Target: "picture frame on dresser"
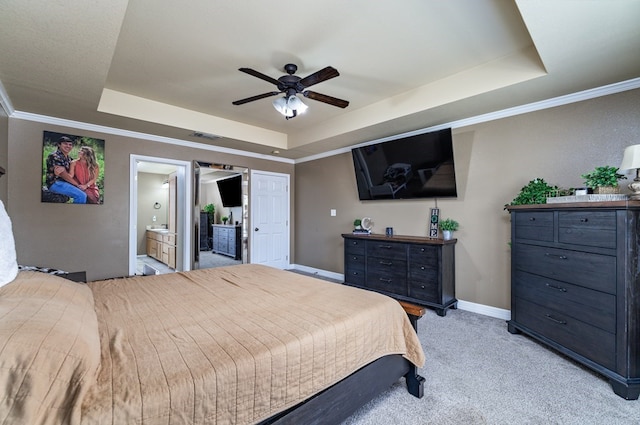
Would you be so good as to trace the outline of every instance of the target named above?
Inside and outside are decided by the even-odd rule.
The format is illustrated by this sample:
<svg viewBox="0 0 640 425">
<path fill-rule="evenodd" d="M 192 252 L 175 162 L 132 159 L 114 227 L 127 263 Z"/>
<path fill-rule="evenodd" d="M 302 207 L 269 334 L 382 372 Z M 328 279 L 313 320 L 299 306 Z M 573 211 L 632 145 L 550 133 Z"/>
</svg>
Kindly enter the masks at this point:
<svg viewBox="0 0 640 425">
<path fill-rule="evenodd" d="M 508 331 L 513 334 L 524 333 L 607 378 L 616 394 L 628 400 L 637 400 L 640 394 L 640 277 L 638 267 L 640 252 L 640 202 L 635 201 L 595 202 L 511 206 L 507 208 L 511 215 L 511 319 L 508 323 Z"/>
</svg>

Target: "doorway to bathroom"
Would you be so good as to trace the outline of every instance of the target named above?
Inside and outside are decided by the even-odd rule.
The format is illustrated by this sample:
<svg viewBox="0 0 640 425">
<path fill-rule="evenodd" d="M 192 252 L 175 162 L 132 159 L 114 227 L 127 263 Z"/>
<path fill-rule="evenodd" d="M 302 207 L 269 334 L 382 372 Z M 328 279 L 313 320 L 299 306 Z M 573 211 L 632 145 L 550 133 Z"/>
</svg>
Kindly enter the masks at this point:
<svg viewBox="0 0 640 425">
<path fill-rule="evenodd" d="M 169 271 L 185 271 L 191 269 L 191 246 L 190 221 L 192 181 L 190 177 L 192 172 L 191 162 L 163 158 L 134 155 L 130 155 L 130 207 L 129 230 L 129 275 L 144 274 L 157 274 Z"/>
</svg>

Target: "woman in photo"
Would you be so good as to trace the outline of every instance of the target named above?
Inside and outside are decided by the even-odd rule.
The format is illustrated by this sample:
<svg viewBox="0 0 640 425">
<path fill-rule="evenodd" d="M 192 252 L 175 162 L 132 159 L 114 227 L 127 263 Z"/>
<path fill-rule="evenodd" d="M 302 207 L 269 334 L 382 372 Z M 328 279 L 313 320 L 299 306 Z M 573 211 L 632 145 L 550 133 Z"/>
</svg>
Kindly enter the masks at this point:
<svg viewBox="0 0 640 425">
<path fill-rule="evenodd" d="M 100 198 L 99 189 L 96 184 L 99 174 L 99 167 L 94 150 L 88 146 L 82 146 L 78 152 L 78 159 L 71 161 L 69 173 L 78 183 L 77 186 L 87 194 L 87 203 L 96 204 L 100 204 Z"/>
</svg>

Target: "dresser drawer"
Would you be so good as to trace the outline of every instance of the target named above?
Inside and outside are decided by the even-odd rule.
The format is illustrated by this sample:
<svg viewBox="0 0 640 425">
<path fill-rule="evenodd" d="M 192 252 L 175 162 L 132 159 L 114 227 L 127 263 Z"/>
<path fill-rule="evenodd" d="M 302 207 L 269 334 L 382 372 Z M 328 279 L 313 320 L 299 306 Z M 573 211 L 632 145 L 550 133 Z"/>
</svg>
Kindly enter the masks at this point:
<svg viewBox="0 0 640 425">
<path fill-rule="evenodd" d="M 412 281 L 416 280 L 422 282 L 437 282 L 439 273 L 437 268 L 428 266 L 420 265 L 412 263 L 409 267 L 409 279 Z"/>
<path fill-rule="evenodd" d="M 368 257 L 377 257 L 392 260 L 401 260 L 406 261 L 407 257 L 407 244 L 378 241 L 370 241 L 366 245 L 366 252 Z"/>
<path fill-rule="evenodd" d="M 524 239 L 544 241 L 553 241 L 554 237 L 553 233 L 554 229 L 553 220 L 553 212 L 515 212 L 515 239 Z"/>
<path fill-rule="evenodd" d="M 364 253 L 356 253 L 346 252 L 345 255 L 345 267 L 352 266 L 356 264 L 361 264 L 361 268 L 364 269 L 365 259 Z"/>
<path fill-rule="evenodd" d="M 514 273 L 513 289 L 515 296 L 550 308 L 559 311 L 583 322 L 592 325 L 610 333 L 616 333 L 616 297 L 612 295 L 575 285 L 550 279 L 520 271 Z"/>
<path fill-rule="evenodd" d="M 559 212 L 558 218 L 559 226 L 558 241 L 564 243 L 609 248 L 616 249 L 616 215 L 614 211 L 592 211 L 588 212 L 574 211 L 568 211 L 566 212 Z"/>
<path fill-rule="evenodd" d="M 351 254 L 358 254 L 364 256 L 365 252 L 365 241 L 363 240 L 349 239 L 345 239 L 344 246 L 345 252 Z"/>
<path fill-rule="evenodd" d="M 615 335 L 575 319 L 559 311 L 516 297 L 517 311 L 514 320 L 518 323 L 583 356 L 610 369 L 615 369 Z"/>
<path fill-rule="evenodd" d="M 409 296 L 416 299 L 428 302 L 437 303 L 441 302 L 439 287 L 437 280 L 437 276 L 434 276 L 435 279 L 420 281 L 410 279 L 409 288 Z"/>
<path fill-rule="evenodd" d="M 512 247 L 514 251 L 514 267 L 519 270 L 561 281 L 572 283 L 577 285 L 612 294 L 616 294 L 616 257 L 606 255 L 523 244 L 516 244 Z"/>
<path fill-rule="evenodd" d="M 407 290 L 406 285 L 407 281 L 406 276 L 406 261 L 382 259 L 373 257 L 367 257 L 367 273 L 366 286 L 375 289 L 387 291 L 399 295 L 407 295 Z"/>
<path fill-rule="evenodd" d="M 345 249 L 345 281 L 354 284 L 361 286 L 365 286 L 365 266 L 364 243 L 360 241 L 355 241 L 360 243 L 350 247 L 348 244 L 349 249 Z"/>
<path fill-rule="evenodd" d="M 438 266 L 439 258 L 439 254 L 441 251 L 439 247 L 422 245 L 411 245 L 409 248 L 409 259 L 411 267 L 417 266 L 422 267 L 436 268 Z"/>
<path fill-rule="evenodd" d="M 365 275 L 364 266 L 360 267 L 352 264 L 345 267 L 345 273 L 344 277 L 346 282 L 352 284 L 360 286 L 365 286 L 366 281 L 365 280 Z"/>
</svg>

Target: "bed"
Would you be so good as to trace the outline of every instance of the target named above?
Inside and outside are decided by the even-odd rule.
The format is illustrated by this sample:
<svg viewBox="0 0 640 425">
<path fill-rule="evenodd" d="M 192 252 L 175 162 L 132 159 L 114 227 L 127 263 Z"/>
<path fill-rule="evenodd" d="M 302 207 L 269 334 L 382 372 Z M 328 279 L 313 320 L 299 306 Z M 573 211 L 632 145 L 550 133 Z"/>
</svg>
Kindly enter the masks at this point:
<svg viewBox="0 0 640 425">
<path fill-rule="evenodd" d="M 423 379 L 416 370 L 424 364 L 424 353 L 414 330 L 399 302 L 379 294 L 259 265 L 246 264 L 162 275 L 105 280 L 80 284 L 60 277 L 32 271 L 21 271 L 11 282 L 0 288 L 0 417 L 0 423 L 24 424 L 208 424 L 337 423 L 403 376 L 411 393 L 421 397 Z"/>
</svg>

